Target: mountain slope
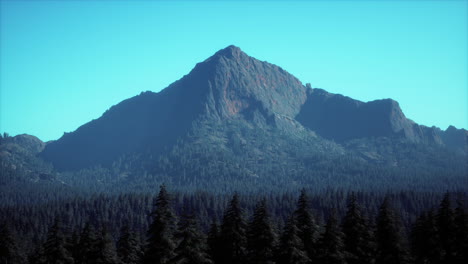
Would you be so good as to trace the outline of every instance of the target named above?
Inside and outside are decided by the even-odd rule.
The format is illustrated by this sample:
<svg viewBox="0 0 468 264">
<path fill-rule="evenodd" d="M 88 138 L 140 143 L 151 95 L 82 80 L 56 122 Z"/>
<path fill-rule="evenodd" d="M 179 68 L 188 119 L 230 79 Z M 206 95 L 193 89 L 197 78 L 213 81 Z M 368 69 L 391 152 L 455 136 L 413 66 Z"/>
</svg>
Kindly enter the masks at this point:
<svg viewBox="0 0 468 264">
<path fill-rule="evenodd" d="M 23 134 L 12 137 L 5 134 L 4 136 L 0 136 L 0 185 L 8 184 L 14 181 L 26 182 L 31 181 L 36 182 L 40 180 L 50 180 L 54 178 L 52 171 L 52 167 L 36 156 L 44 149 L 46 144 L 36 137 L 34 136 Z"/>
<path fill-rule="evenodd" d="M 335 175 L 334 181 L 352 176 L 366 178 L 370 170 L 375 170 L 372 175 L 397 168 L 396 174 L 412 166 L 421 170 L 443 171 L 446 167 L 455 167 L 453 175 L 462 175 L 467 171 L 463 161 L 466 157 L 467 131 L 450 127 L 447 131 L 421 126 L 406 118 L 396 101 L 385 99 L 365 103 L 344 96 L 305 86 L 296 78 L 279 67 L 250 57 L 235 46 L 229 46 L 194 67 L 190 73 L 158 93 L 146 92 L 115 105 L 98 118 L 65 135 L 58 140 L 47 144 L 40 156 L 53 163 L 56 169 L 63 171 L 84 169 L 100 165 L 118 171 L 116 178 L 129 174 L 136 179 L 145 175 L 160 179 L 170 178 L 182 185 L 191 182 L 196 185 L 208 181 L 214 182 L 227 175 L 234 179 L 274 178 L 279 187 L 292 181 L 298 183 L 313 180 L 311 175 Z M 419 173 L 413 170 L 414 178 Z M 332 170 L 329 164 L 336 164 Z M 336 173 L 338 166 L 342 171 Z"/>
</svg>

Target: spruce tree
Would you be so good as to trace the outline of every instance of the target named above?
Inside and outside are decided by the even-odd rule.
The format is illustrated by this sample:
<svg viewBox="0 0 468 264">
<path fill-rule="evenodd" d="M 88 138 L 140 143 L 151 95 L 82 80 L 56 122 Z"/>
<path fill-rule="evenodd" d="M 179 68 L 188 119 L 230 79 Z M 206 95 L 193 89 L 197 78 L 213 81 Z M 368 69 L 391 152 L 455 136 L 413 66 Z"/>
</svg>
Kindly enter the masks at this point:
<svg viewBox="0 0 468 264">
<path fill-rule="evenodd" d="M 343 239 L 344 235 L 341 231 L 336 218 L 336 213 L 333 211 L 328 220 L 325 229 L 325 231 L 319 242 L 319 246 L 320 250 L 319 255 L 319 263 L 328 264 L 347 264 L 346 256 Z"/>
<path fill-rule="evenodd" d="M 237 194 L 235 194 L 230 202 L 228 207 L 224 215 L 223 220 L 221 227 L 220 239 L 221 263 L 226 264 L 242 264 L 246 262 L 246 248 L 247 244 L 246 231 L 246 224 L 243 215 L 242 209 L 240 208 L 239 199 Z"/>
<path fill-rule="evenodd" d="M 122 263 L 129 264 L 136 264 L 140 261 L 143 254 L 140 244 L 135 233 L 130 231 L 128 225 L 124 225 L 121 230 L 119 239 L 117 243 L 117 253 L 119 258 Z"/>
<path fill-rule="evenodd" d="M 403 235 L 401 222 L 394 211 L 390 208 L 390 204 L 388 198 L 386 198 L 380 207 L 376 223 L 377 227 L 376 228 L 377 256 L 376 261 L 380 264 L 403 264 L 409 262 L 409 257 Z"/>
<path fill-rule="evenodd" d="M 155 209 L 151 214 L 154 218 L 149 228 L 147 243 L 143 259 L 143 263 L 148 264 L 156 263 L 163 264 L 168 263 L 174 256 L 174 249 L 176 248 L 176 244 L 174 240 L 174 234 L 176 227 L 176 218 L 171 205 L 171 199 L 164 185 L 162 185 L 155 204 Z"/>
<path fill-rule="evenodd" d="M 317 245 L 317 240 L 319 232 L 319 228 L 316 223 L 314 218 L 310 212 L 309 205 L 309 201 L 305 189 L 302 189 L 299 199 L 298 199 L 296 211 L 294 212 L 295 220 L 297 227 L 299 231 L 298 235 L 301 239 L 304 245 L 306 251 L 310 259 L 314 259 L 317 253 L 316 249 Z"/>
<path fill-rule="evenodd" d="M 375 263 L 375 245 L 372 230 L 368 222 L 369 222 L 364 216 L 353 192 L 348 199 L 347 210 L 346 214 L 342 222 L 342 230 L 344 234 L 344 243 L 347 254 L 347 262 L 351 264 L 371 263 Z"/>
<path fill-rule="evenodd" d="M 70 252 L 73 259 L 77 262 L 76 260 L 79 258 L 80 250 L 79 246 L 80 238 L 79 232 L 75 230 L 72 234 L 72 236 L 68 238 L 67 247 L 68 251 Z"/>
<path fill-rule="evenodd" d="M 455 263 L 465 263 L 468 258 L 468 216 L 465 210 L 463 202 L 461 200 L 457 201 L 458 205 L 455 211 L 455 224 L 456 232 L 455 243 L 456 247 L 455 250 L 456 254 L 456 258 Z"/>
<path fill-rule="evenodd" d="M 248 258 L 250 263 L 274 263 L 275 251 L 277 244 L 277 235 L 270 218 L 267 208 L 265 199 L 262 199 L 257 205 L 255 209 L 252 221 L 248 228 Z"/>
<path fill-rule="evenodd" d="M 101 234 L 98 239 L 97 244 L 98 251 L 97 260 L 94 262 L 97 264 L 116 264 L 119 262 L 114 241 L 111 236 L 106 227 L 102 227 Z"/>
<path fill-rule="evenodd" d="M 220 231 L 215 219 L 213 219 L 212 223 L 209 230 L 208 235 L 207 241 L 208 247 L 208 251 L 214 263 L 222 263 L 222 256 L 221 252 L 222 250 L 220 238 Z"/>
<path fill-rule="evenodd" d="M 451 207 L 450 198 L 449 194 L 446 193 L 440 205 L 436 215 L 436 221 L 438 232 L 438 237 L 439 245 L 438 250 L 440 263 L 455 263 L 455 241 L 456 233 L 454 219 L 454 213 Z"/>
<path fill-rule="evenodd" d="M 83 264 L 90 263 L 94 263 L 97 261 L 99 252 L 98 251 L 98 240 L 96 232 L 93 226 L 90 222 L 87 222 L 80 236 L 79 247 L 79 253 L 78 257 L 75 262 Z"/>
<path fill-rule="evenodd" d="M 44 255 L 45 263 L 69 264 L 74 263 L 74 259 L 73 259 L 72 255 L 67 248 L 66 239 L 61 229 L 59 220 L 57 218 L 54 223 L 50 228 L 47 235 L 47 239 L 43 246 L 44 250 Z"/>
<path fill-rule="evenodd" d="M 205 236 L 199 230 L 198 224 L 194 215 L 187 212 L 187 208 L 179 224 L 178 230 L 176 234 L 176 238 L 180 241 L 177 248 L 175 250 L 175 255 L 171 262 L 177 264 L 211 264 L 213 263 L 208 253 L 208 248 Z"/>
<path fill-rule="evenodd" d="M 411 232 L 411 248 L 415 263 L 418 264 L 433 263 L 437 263 L 439 256 L 437 252 L 438 245 L 437 230 L 434 214 L 431 210 L 430 212 L 421 214 L 415 222 L 412 227 Z"/>
<path fill-rule="evenodd" d="M 29 264 L 43 264 L 47 263 L 47 261 L 45 257 L 43 245 L 40 245 L 35 248 L 33 253 L 32 254 L 28 256 Z M 17 263 L 15 262 L 7 262 L 10 263 Z M 3 264 L 5 262 L 0 262 L 1 263 Z M 20 263 L 22 262 L 17 262 Z"/>
<path fill-rule="evenodd" d="M 10 230 L 8 224 L 4 223 L 0 227 L 0 263 L 24 263 L 25 259 L 19 248 L 17 240 L 13 233 Z"/>
<path fill-rule="evenodd" d="M 300 231 L 296 225 L 296 221 L 294 217 L 291 217 L 288 221 L 284 229 L 280 242 L 280 246 L 277 253 L 277 264 L 303 264 L 310 263 L 310 258 L 305 250 L 304 245 L 302 240 L 299 236 Z"/>
</svg>

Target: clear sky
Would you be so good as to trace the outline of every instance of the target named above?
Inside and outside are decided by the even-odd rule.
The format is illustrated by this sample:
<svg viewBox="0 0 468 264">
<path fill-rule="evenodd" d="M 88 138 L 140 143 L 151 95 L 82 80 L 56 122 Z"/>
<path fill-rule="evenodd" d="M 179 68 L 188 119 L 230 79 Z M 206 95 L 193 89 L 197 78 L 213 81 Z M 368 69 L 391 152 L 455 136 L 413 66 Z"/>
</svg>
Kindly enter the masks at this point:
<svg viewBox="0 0 468 264">
<path fill-rule="evenodd" d="M 46 141 L 55 139 L 89 121 L 100 117 L 105 110 L 125 99 L 147 90 L 159 91 L 189 72 L 196 64 L 226 46 L 234 44 L 253 57 L 279 65 L 302 81 L 335 93 L 339 93 L 364 101 L 386 98 L 397 99 L 407 117 L 423 125 L 445 128 L 450 124 L 468 129 L 468 84 L 467 1 L 261 1 L 257 2 L 243 1 L 95 1 L 0 1 L 0 132 L 7 132 L 11 135 L 23 133 L 33 134 Z"/>
</svg>

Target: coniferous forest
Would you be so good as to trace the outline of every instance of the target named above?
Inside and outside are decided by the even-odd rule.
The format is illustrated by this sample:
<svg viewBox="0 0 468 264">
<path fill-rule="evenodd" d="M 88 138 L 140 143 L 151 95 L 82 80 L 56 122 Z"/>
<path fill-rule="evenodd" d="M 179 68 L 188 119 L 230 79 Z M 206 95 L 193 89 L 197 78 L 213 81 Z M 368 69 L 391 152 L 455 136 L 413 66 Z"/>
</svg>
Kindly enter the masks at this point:
<svg viewBox="0 0 468 264">
<path fill-rule="evenodd" d="M 446 193 L 442 195 L 431 193 L 388 193 L 383 195 L 367 193 L 331 191 L 318 195 L 311 195 L 304 189 L 297 192 L 266 196 L 245 195 L 215 196 L 203 192 L 188 194 L 171 192 L 163 184 L 156 196 L 127 194 L 115 196 L 98 195 L 94 197 L 44 204 L 1 208 L 0 263 L 224 263 L 437 263 L 465 263 L 468 256 L 468 217 L 465 201 L 466 195 L 462 193 Z M 343 204 L 335 202 L 342 200 Z"/>
</svg>

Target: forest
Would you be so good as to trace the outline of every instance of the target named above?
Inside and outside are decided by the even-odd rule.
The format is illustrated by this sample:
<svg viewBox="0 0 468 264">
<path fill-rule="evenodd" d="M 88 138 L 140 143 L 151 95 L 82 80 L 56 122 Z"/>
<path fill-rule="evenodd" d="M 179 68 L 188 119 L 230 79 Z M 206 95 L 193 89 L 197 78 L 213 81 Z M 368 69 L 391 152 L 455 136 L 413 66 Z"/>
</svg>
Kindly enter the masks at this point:
<svg viewBox="0 0 468 264">
<path fill-rule="evenodd" d="M 383 193 L 331 191 L 315 194 L 305 189 L 283 194 L 271 194 L 245 195 L 234 193 L 230 196 L 199 192 L 193 193 L 169 192 L 163 184 L 157 195 L 132 194 L 110 195 L 101 194 L 85 198 L 75 197 L 67 200 L 51 199 L 46 203 L 17 205 L 13 206 L 4 205 L 0 206 L 0 263 L 224 263 L 421 263 L 464 263 L 468 258 L 468 218 L 464 192 L 439 193 L 407 192 Z"/>
</svg>

